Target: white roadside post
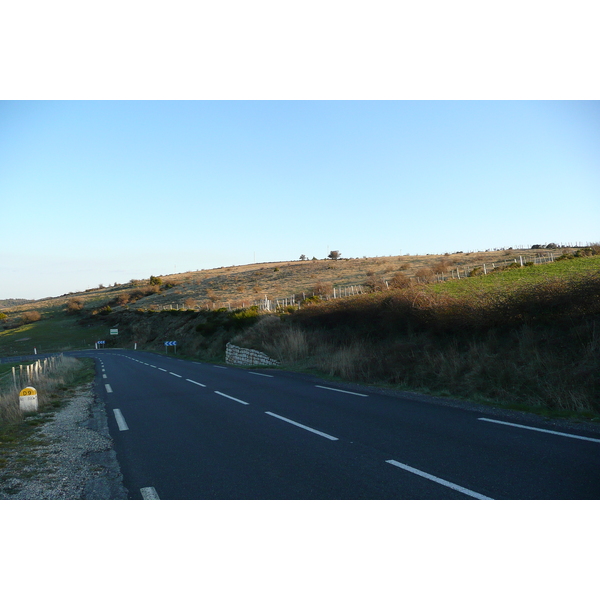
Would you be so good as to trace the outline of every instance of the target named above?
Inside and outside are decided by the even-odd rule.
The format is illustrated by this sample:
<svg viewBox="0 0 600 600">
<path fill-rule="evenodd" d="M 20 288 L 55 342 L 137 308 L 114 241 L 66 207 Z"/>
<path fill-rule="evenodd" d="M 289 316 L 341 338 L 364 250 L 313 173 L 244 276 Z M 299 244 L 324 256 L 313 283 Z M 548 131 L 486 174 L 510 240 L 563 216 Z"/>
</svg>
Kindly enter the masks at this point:
<svg viewBox="0 0 600 600">
<path fill-rule="evenodd" d="M 20 410 L 24 412 L 36 412 L 38 409 L 38 398 L 36 389 L 32 387 L 27 387 L 22 389 L 19 396 L 19 402 Z"/>
</svg>

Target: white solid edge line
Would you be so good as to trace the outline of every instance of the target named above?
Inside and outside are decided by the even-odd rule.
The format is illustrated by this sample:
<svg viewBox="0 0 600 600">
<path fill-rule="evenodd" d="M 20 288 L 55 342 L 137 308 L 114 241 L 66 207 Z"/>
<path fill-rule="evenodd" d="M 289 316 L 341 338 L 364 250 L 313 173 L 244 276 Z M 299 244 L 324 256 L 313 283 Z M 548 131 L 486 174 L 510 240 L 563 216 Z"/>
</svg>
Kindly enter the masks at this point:
<svg viewBox="0 0 600 600">
<path fill-rule="evenodd" d="M 202 387 L 206 387 L 207 386 L 203 384 L 190 379 L 187 379 L 185 380 L 194 384 Z"/>
<path fill-rule="evenodd" d="M 182 375 L 181 375 L 171 372 L 168 373 L 170 374 L 177 377 L 182 378 Z"/>
<path fill-rule="evenodd" d="M 154 487 L 146 487 L 140 489 L 141 494 L 143 499 L 146 500 L 160 500 L 160 499 Z"/>
<path fill-rule="evenodd" d="M 110 385 L 111 384 L 105 384 L 105 386 L 107 393 L 113 393 L 113 391 Z"/>
<path fill-rule="evenodd" d="M 243 405 L 248 405 L 249 403 L 236 398 L 223 393 L 218 391 L 215 391 L 215 393 L 222 396 L 240 403 L 245 404 Z"/>
<path fill-rule="evenodd" d="M 600 439 L 596 438 L 592 438 L 550 430 L 528 426 L 507 422 L 492 419 L 484 418 L 477 418 L 479 420 L 521 428 L 536 431 L 577 439 L 599 443 L 600 443 Z"/>
<path fill-rule="evenodd" d="M 340 389 L 323 386 L 317 385 L 315 387 L 343 393 L 355 395 L 364 397 L 368 397 L 368 395 L 366 394 L 358 393 Z"/>
<path fill-rule="evenodd" d="M 406 465 L 393 460 L 387 460 L 386 462 L 390 464 L 425 478 L 442 485 L 450 488 L 477 499 L 482 500 L 493 500 L 493 499 L 453 483 Z"/>
<path fill-rule="evenodd" d="M 265 377 L 275 377 L 272 375 L 259 373 L 257 372 L 248 372 L 251 374 L 257 375 Z"/>
<path fill-rule="evenodd" d="M 129 429 L 125 420 L 120 410 L 118 409 L 113 409 L 114 415 L 118 425 L 119 430 L 121 431 L 125 431 Z"/>
<path fill-rule="evenodd" d="M 264 413 L 269 415 L 282 420 L 316 434 L 331 440 L 336 441 L 339 439 L 330 435 L 311 428 L 291 420 L 271 412 Z"/>
</svg>

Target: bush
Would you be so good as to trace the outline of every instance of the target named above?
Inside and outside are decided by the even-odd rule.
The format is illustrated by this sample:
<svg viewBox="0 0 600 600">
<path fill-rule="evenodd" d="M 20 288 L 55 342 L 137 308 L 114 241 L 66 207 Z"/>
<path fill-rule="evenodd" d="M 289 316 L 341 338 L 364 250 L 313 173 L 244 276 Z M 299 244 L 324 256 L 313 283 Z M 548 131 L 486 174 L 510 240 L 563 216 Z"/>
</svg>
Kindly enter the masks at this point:
<svg viewBox="0 0 600 600">
<path fill-rule="evenodd" d="M 141 287 L 130 292 L 129 297 L 129 302 L 134 302 L 140 299 L 140 298 L 148 296 L 159 292 L 159 286 L 157 285 L 150 286 L 151 285 L 147 286 Z"/>
<path fill-rule="evenodd" d="M 389 287 L 392 289 L 400 289 L 405 288 L 410 286 L 411 284 L 410 278 L 403 273 L 398 273 L 393 276 L 389 282 Z"/>
<path fill-rule="evenodd" d="M 130 293 L 124 292 L 115 298 L 115 302 L 117 306 L 121 306 L 125 305 L 130 301 L 131 295 Z"/>
<path fill-rule="evenodd" d="M 37 311 L 29 311 L 25 313 L 21 316 L 21 320 L 23 324 L 25 324 L 35 322 L 41 320 L 41 314 Z"/>
<path fill-rule="evenodd" d="M 330 283 L 317 282 L 313 288 L 311 295 L 314 296 L 325 296 L 333 294 L 333 285 Z"/>
<path fill-rule="evenodd" d="M 162 284 L 162 280 L 159 277 L 151 276 L 150 275 L 149 284 L 153 286 L 158 285 L 158 286 Z"/>
<path fill-rule="evenodd" d="M 387 289 L 385 282 L 381 277 L 373 276 L 369 276 L 363 285 L 373 292 L 377 292 L 382 291 Z"/>
<path fill-rule="evenodd" d="M 432 281 L 433 280 L 433 276 L 434 274 L 432 269 L 427 267 L 425 267 L 417 270 L 415 274 L 416 277 L 426 282 Z"/>
<path fill-rule="evenodd" d="M 78 314 L 82 310 L 84 305 L 83 301 L 79 298 L 72 298 L 67 301 L 65 306 L 65 310 L 67 314 Z"/>
<path fill-rule="evenodd" d="M 435 263 L 432 269 L 435 274 L 442 274 L 447 273 L 450 269 L 451 264 L 449 260 L 445 259 L 442 259 Z"/>
</svg>

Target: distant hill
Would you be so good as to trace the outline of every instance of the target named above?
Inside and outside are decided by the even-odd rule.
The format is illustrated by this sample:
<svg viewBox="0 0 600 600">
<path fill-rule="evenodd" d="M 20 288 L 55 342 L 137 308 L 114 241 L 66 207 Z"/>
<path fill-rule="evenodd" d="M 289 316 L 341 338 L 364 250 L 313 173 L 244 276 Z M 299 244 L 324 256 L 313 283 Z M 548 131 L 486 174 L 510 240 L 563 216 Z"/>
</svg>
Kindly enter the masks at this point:
<svg viewBox="0 0 600 600">
<path fill-rule="evenodd" d="M 462 278 L 475 269 L 489 272 L 509 262 L 533 262 L 552 253 L 557 257 L 564 253 L 571 254 L 575 252 L 575 247 L 544 248 L 502 248 L 483 251 L 445 253 L 436 255 L 404 255 L 354 258 L 320 259 L 303 256 L 299 260 L 258 263 L 199 270 L 176 274 L 161 274 L 151 270 L 157 283 L 147 279 L 71 292 L 56 297 L 34 300 L 12 299 L 0 301 L 0 306 L 10 318 L 17 319 L 26 311 L 37 310 L 45 317 L 64 311 L 70 298 L 81 302 L 87 311 L 100 310 L 107 306 L 118 312 L 132 308 L 158 311 L 166 309 L 201 309 L 239 308 L 257 305 L 266 298 L 271 301 L 294 298 L 294 303 L 312 295 L 332 296 L 334 286 L 344 296 L 346 289 L 364 285 L 367 290 L 387 289 L 386 281 L 405 277 L 422 282 L 438 280 L 437 273 L 450 277 Z"/>
<path fill-rule="evenodd" d="M 0 299 L 0 308 L 7 307 L 11 307 L 30 303 L 36 301 L 32 299 L 16 299 L 12 298 L 10 299 Z"/>
</svg>

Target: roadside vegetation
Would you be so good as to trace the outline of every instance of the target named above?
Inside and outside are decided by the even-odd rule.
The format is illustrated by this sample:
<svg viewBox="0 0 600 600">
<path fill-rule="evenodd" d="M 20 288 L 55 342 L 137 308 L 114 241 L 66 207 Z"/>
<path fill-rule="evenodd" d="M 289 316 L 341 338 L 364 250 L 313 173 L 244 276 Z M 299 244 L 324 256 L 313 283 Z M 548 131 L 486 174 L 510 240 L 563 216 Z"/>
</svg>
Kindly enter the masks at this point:
<svg viewBox="0 0 600 600">
<path fill-rule="evenodd" d="M 14 386 L 11 372 L 13 366 L 20 367 L 17 365 L 4 363 L 0 364 L 0 487 L 4 482 L 5 478 L 14 476 L 15 469 L 25 477 L 27 472 L 36 472 L 28 470 L 36 459 L 37 451 L 46 443 L 40 438 L 39 431 L 44 424 L 53 419 L 55 414 L 67 401 L 77 387 L 92 383 L 95 373 L 93 359 L 77 359 L 70 357 L 61 357 L 56 363 L 56 369 L 30 382 L 37 392 L 39 409 L 37 412 L 22 413 L 19 407 L 19 389 Z"/>
<path fill-rule="evenodd" d="M 519 269 L 520 276 L 502 273 L 437 285 L 413 285 L 400 289 L 315 304 L 283 317 L 266 317 L 231 341 L 235 344 L 258 349 L 281 361 L 283 367 L 323 373 L 346 380 L 382 385 L 522 408 L 538 412 L 600 418 L 600 255 L 573 260 L 568 270 L 563 262 Z"/>
<path fill-rule="evenodd" d="M 19 407 L 19 392 L 23 387 L 31 386 L 36 389 L 38 397 L 38 405 L 41 412 L 59 407 L 63 397 L 70 389 L 92 381 L 94 376 L 94 364 L 92 359 L 78 359 L 71 357 L 59 355 L 53 360 L 53 367 L 42 374 L 36 374 L 27 379 L 22 374 L 19 379 L 19 373 L 24 371 L 18 367 L 33 363 L 20 364 L 16 363 L 1 363 L 0 368 L 0 430 L 11 424 L 22 422 L 31 415 L 22 412 Z M 13 380 L 12 371 L 15 366 L 17 377 L 17 386 Z"/>
<path fill-rule="evenodd" d="M 44 461 L 40 462 L 40 451 L 43 456 L 45 446 L 49 443 L 40 432 L 41 427 L 53 419 L 57 411 L 65 405 L 76 389 L 83 385 L 89 385 L 93 380 L 95 372 L 93 359 L 77 359 L 70 357 L 62 357 L 56 364 L 55 369 L 29 382 L 25 382 L 23 386 L 32 385 L 38 393 L 38 412 L 22 413 L 19 407 L 19 389 L 14 387 L 12 375 L 12 367 L 20 368 L 18 364 L 0 363 L 0 490 L 11 493 L 11 487 L 4 489 L 5 483 L 15 477 L 24 478 L 35 477 L 40 469 L 52 469 L 54 465 L 46 465 Z"/>
<path fill-rule="evenodd" d="M 579 249 L 551 248 L 558 260 L 545 264 L 521 263 L 517 256 L 527 253 L 547 254 L 548 247 L 528 251 L 508 249 L 481 253 L 459 253 L 422 257 L 331 258 L 231 267 L 140 280 L 5 309 L 4 330 L 0 330 L 0 356 L 27 354 L 36 346 L 39 352 L 94 347 L 95 340 L 106 340 L 106 346 L 141 349 L 210 361 L 223 361 L 227 342 L 259 350 L 281 361 L 283 367 L 353 381 L 498 404 L 540 412 L 594 418 L 600 417 L 600 246 Z M 290 305 L 275 313 L 263 314 L 249 302 L 257 295 L 275 297 L 293 293 L 301 294 L 302 310 Z M 361 285 L 371 293 L 323 302 L 334 286 Z M 471 275 L 436 284 L 436 276 L 459 268 Z M 41 319 L 24 322 L 24 313 L 37 311 Z M 177 348 L 165 348 L 164 341 L 177 340 Z M 119 336 L 109 336 L 109 329 L 118 327 Z"/>
</svg>

